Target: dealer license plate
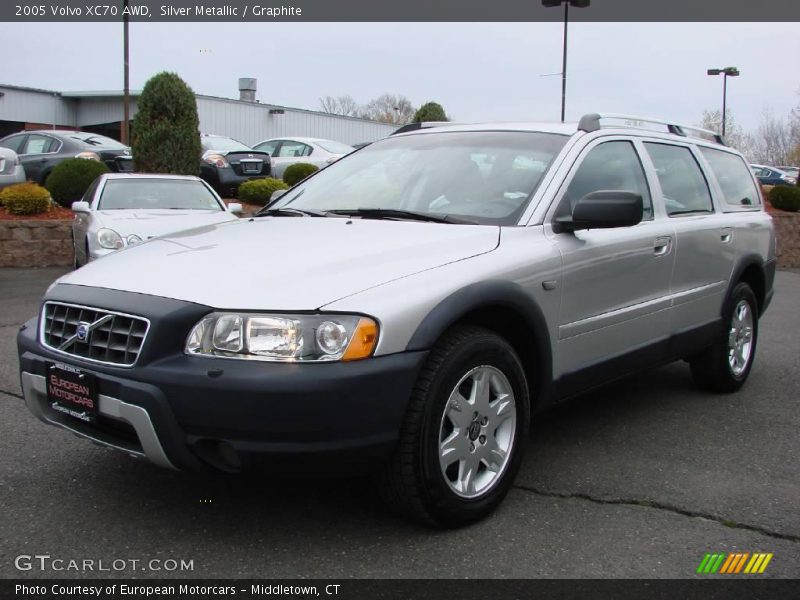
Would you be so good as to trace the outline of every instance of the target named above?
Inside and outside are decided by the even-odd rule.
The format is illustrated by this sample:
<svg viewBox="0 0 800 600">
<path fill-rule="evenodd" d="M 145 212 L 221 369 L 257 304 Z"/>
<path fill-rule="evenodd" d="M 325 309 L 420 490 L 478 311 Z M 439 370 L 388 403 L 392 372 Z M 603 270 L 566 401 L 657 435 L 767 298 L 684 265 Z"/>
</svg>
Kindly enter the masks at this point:
<svg viewBox="0 0 800 600">
<path fill-rule="evenodd" d="M 94 376 L 75 367 L 61 363 L 50 363 L 47 370 L 47 393 L 48 401 L 52 409 L 85 422 L 94 422 L 97 415 L 97 397 Z"/>
</svg>

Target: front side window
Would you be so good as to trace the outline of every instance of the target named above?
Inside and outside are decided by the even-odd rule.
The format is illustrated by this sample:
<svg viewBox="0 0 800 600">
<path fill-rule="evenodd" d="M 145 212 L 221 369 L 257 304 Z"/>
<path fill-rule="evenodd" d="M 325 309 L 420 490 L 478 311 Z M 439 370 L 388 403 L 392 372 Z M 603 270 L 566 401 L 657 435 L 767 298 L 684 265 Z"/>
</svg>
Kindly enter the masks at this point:
<svg viewBox="0 0 800 600">
<path fill-rule="evenodd" d="M 223 210 L 215 196 L 202 181 L 190 180 L 175 180 L 156 178 L 122 178 L 108 180 L 103 188 L 97 210 L 124 210 L 128 209 L 151 210 L 202 210 L 219 211 Z"/>
<path fill-rule="evenodd" d="M 594 192 L 601 191 L 626 191 L 641 195 L 643 202 L 643 220 L 651 220 L 653 216 L 652 200 L 644 171 L 633 144 L 628 141 L 612 141 L 603 143 L 591 149 L 580 164 L 557 210 L 556 218 L 570 216 L 577 201 Z"/>
<path fill-rule="evenodd" d="M 741 157 L 731 153 L 711 148 L 700 147 L 700 152 L 708 162 L 722 190 L 725 203 L 730 206 L 759 206 L 761 202 L 760 194 L 749 172 L 746 164 Z"/>
<path fill-rule="evenodd" d="M 357 209 L 399 210 L 479 224 L 511 225 L 516 223 L 554 158 L 567 141 L 568 136 L 535 132 L 441 132 L 396 136 L 376 142 L 322 170 L 284 196 L 270 207 L 318 211 L 345 211 Z"/>
<path fill-rule="evenodd" d="M 252 149 L 259 151 L 266 152 L 272 156 L 275 152 L 276 147 L 279 142 L 277 141 L 268 141 L 257 145 Z"/>
<path fill-rule="evenodd" d="M 686 147 L 659 143 L 645 142 L 645 146 L 655 167 L 661 188 L 666 211 L 669 216 L 700 213 L 713 213 L 713 205 L 708 183 L 690 149 Z"/>
</svg>

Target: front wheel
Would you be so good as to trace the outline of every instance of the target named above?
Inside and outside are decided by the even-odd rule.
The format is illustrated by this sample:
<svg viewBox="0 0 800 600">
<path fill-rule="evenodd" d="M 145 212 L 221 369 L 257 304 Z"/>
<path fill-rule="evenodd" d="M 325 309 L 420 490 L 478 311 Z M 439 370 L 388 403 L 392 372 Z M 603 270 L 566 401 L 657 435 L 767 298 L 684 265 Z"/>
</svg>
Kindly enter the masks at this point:
<svg viewBox="0 0 800 600">
<path fill-rule="evenodd" d="M 522 457 L 530 420 L 529 393 L 523 368 L 513 348 L 502 338 L 490 331 L 478 327 L 466 326 L 449 331 L 431 352 L 419 376 L 409 403 L 396 451 L 378 480 L 381 494 L 388 503 L 405 515 L 433 526 L 454 527 L 477 521 L 493 511 L 511 487 Z"/>
<path fill-rule="evenodd" d="M 754 362 L 758 332 L 758 303 L 752 290 L 747 283 L 739 283 L 734 289 L 727 302 L 723 312 L 724 329 L 712 346 L 690 361 L 692 375 L 699 387 L 715 392 L 732 392 L 738 390 L 745 383 Z"/>
</svg>

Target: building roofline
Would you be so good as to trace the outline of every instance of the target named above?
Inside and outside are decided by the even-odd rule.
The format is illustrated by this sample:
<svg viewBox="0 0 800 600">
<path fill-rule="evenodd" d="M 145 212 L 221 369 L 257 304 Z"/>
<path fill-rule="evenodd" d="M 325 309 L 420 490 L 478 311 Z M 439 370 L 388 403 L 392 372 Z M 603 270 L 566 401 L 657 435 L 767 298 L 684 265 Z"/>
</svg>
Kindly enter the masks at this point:
<svg viewBox="0 0 800 600">
<path fill-rule="evenodd" d="M 250 106 L 264 107 L 270 109 L 279 109 L 305 113 L 334 118 L 365 123 L 370 123 L 392 127 L 399 127 L 399 124 L 385 123 L 385 122 L 344 115 L 340 115 L 333 113 L 329 113 L 322 111 L 287 106 L 268 103 L 246 101 L 237 99 L 196 93 L 196 97 L 219 101 L 223 101 L 238 104 Z"/>
</svg>

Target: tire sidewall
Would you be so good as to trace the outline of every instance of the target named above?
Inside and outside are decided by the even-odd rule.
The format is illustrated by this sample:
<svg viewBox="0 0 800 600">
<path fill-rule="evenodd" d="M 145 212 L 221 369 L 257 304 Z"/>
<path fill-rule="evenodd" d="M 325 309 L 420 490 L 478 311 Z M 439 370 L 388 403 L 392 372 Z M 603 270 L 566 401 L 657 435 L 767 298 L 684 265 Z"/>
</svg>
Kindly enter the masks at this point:
<svg viewBox="0 0 800 600">
<path fill-rule="evenodd" d="M 487 331 L 470 339 L 465 343 L 460 345 L 446 357 L 427 392 L 428 399 L 421 437 L 421 470 L 429 506 L 437 519 L 445 523 L 458 524 L 475 520 L 491 512 L 503 498 L 511 486 L 523 456 L 530 421 L 529 392 L 523 368 L 512 347 L 499 337 Z M 462 377 L 475 367 L 485 365 L 496 367 L 507 378 L 514 392 L 516 413 L 516 426 L 510 460 L 500 478 L 485 495 L 472 499 L 460 497 L 451 490 L 442 473 L 439 462 L 439 440 L 441 420 L 451 392 Z"/>
</svg>

